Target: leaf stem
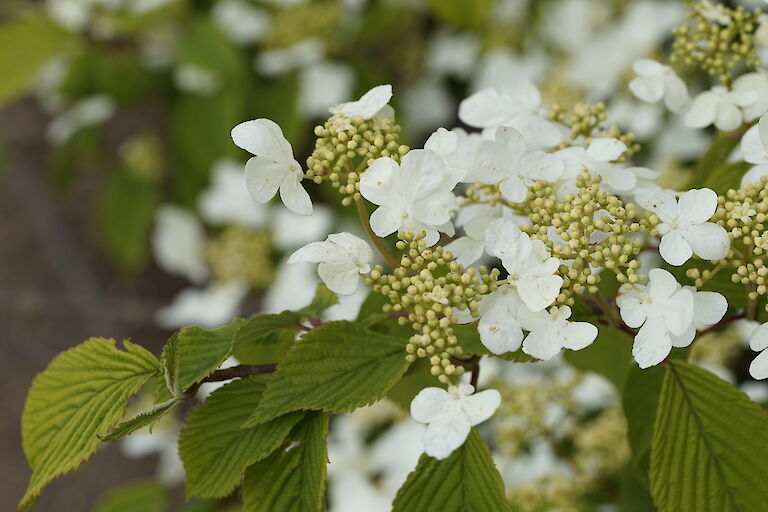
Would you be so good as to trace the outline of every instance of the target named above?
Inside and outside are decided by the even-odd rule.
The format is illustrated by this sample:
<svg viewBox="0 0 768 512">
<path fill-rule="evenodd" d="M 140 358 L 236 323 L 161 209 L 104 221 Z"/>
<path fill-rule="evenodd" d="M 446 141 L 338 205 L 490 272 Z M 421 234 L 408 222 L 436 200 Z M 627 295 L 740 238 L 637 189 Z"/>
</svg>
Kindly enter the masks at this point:
<svg viewBox="0 0 768 512">
<path fill-rule="evenodd" d="M 598 305 L 605 315 L 609 325 L 613 327 L 618 327 L 620 324 L 615 313 L 615 310 L 612 309 L 610 305 L 599 292 L 592 295 Z"/>
<path fill-rule="evenodd" d="M 369 237 L 389 266 L 393 269 L 397 268 L 398 266 L 393 257 L 389 253 L 381 240 L 372 230 L 369 220 L 367 211 L 363 199 L 361 198 L 355 200 L 356 208 L 361 222 L 365 228 Z"/>
</svg>

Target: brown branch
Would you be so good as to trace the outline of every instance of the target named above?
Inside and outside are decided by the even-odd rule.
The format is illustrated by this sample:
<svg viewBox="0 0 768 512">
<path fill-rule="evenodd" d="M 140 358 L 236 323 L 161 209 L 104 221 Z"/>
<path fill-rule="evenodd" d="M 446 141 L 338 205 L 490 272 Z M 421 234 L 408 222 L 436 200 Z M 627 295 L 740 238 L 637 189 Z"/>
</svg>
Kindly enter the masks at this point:
<svg viewBox="0 0 768 512">
<path fill-rule="evenodd" d="M 240 365 L 216 370 L 210 375 L 206 377 L 199 382 L 194 384 L 184 391 L 184 395 L 190 397 L 195 395 L 203 383 L 214 382 L 219 382 L 239 378 L 247 377 L 256 375 L 273 373 L 276 369 L 277 364 L 260 364 L 256 365 Z"/>
<path fill-rule="evenodd" d="M 738 320 L 746 318 L 748 314 L 744 313 L 727 319 L 722 320 L 719 322 L 699 332 L 699 336 L 704 335 L 708 333 L 719 329 L 729 324 Z"/>
</svg>

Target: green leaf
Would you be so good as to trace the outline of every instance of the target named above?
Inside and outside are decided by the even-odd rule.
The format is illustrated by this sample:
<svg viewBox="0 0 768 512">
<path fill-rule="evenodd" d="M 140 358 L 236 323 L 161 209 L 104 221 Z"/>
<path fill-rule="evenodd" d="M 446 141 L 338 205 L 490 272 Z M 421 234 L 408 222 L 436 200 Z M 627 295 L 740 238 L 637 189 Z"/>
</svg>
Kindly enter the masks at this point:
<svg viewBox="0 0 768 512">
<path fill-rule="evenodd" d="M 104 191 L 101 203 L 101 227 L 109 256 L 120 268 L 129 271 L 138 271 L 143 267 L 148 258 L 149 235 L 153 224 L 154 209 L 158 202 L 159 197 L 157 181 L 136 176 L 125 169 L 113 173 Z"/>
<path fill-rule="evenodd" d="M 420 359 L 411 365 L 406 375 L 395 384 L 386 396 L 405 411 L 409 411 L 411 402 L 416 395 L 422 390 L 427 387 L 443 387 L 438 378 L 430 374 L 430 366 L 426 359 Z"/>
<path fill-rule="evenodd" d="M 0 73 L 4 77 L 0 82 L 0 106 L 16 99 L 27 91 L 43 65 L 52 57 L 61 51 L 63 45 L 70 36 L 48 17 L 41 14 L 36 14 L 6 21 L 0 27 Z"/>
<path fill-rule="evenodd" d="M 259 375 L 233 381 L 213 392 L 206 402 L 191 413 L 180 434 L 179 451 L 186 473 L 186 495 L 208 498 L 227 496 L 240 483 L 243 474 L 248 466 L 266 457 L 282 444 L 295 424 L 302 419 L 303 413 L 294 413 L 282 416 L 252 428 L 242 429 L 241 425 L 257 405 L 264 391 L 268 376 Z"/>
<path fill-rule="evenodd" d="M 185 390 L 212 373 L 231 355 L 235 337 L 244 320 L 236 319 L 228 325 L 215 330 L 206 330 L 195 326 L 182 328 L 177 334 L 176 347 L 173 353 L 175 357 L 175 366 L 170 369 L 166 366 L 166 375 L 170 371 L 171 378 L 175 371 L 178 375 L 178 382 L 170 382 L 170 389 Z M 166 357 L 166 364 L 170 361 Z"/>
<path fill-rule="evenodd" d="M 121 439 L 144 427 L 153 424 L 173 408 L 179 400 L 175 398 L 173 398 L 165 402 L 156 405 L 150 409 L 139 414 L 128 420 L 122 422 L 105 435 L 98 435 L 102 441 L 113 441 Z"/>
<path fill-rule="evenodd" d="M 688 187 L 690 189 L 704 187 L 706 183 L 713 175 L 717 174 L 717 170 L 725 165 L 726 160 L 733 150 L 739 143 L 743 135 L 750 126 L 745 126 L 729 132 L 718 132 L 712 140 L 708 149 L 700 159 L 694 173 L 694 175 Z"/>
<path fill-rule="evenodd" d="M 651 487 L 655 502 L 661 512 L 754 511 L 764 509 L 768 493 L 768 427 L 768 413 L 737 389 L 706 370 L 671 358 L 661 392 L 653 439 L 651 459 Z"/>
<path fill-rule="evenodd" d="M 472 355 L 488 355 L 506 360 L 512 362 L 538 362 L 538 359 L 525 353 L 520 348 L 516 351 L 502 354 L 495 354 L 490 351 L 482 344 L 477 327 L 477 322 L 471 324 L 459 325 L 454 326 L 454 331 L 465 354 Z"/>
<path fill-rule="evenodd" d="M 305 418 L 296 428 L 297 434 L 292 440 L 299 441 L 298 445 L 288 450 L 279 450 L 266 459 L 248 468 L 243 485 L 243 512 L 318 512 L 325 510 L 324 503 L 327 457 L 326 439 L 328 432 L 328 414 L 315 412 L 307 414 Z"/>
<path fill-rule="evenodd" d="M 132 483 L 110 491 L 104 496 L 94 508 L 92 512 L 134 512 L 138 510 L 142 512 L 165 512 L 168 508 L 169 499 L 168 490 L 164 485 L 154 480 Z"/>
<path fill-rule="evenodd" d="M 303 315 L 307 315 L 315 317 L 319 317 L 322 312 L 334 305 L 338 304 L 338 298 L 335 293 L 334 293 L 327 288 L 325 284 L 321 283 L 317 285 L 315 294 L 310 304 L 298 311 Z"/>
<path fill-rule="evenodd" d="M 725 195 L 729 189 L 739 189 L 742 177 L 753 165 L 743 161 L 737 162 L 726 163 L 715 168 L 713 172 L 706 177 L 701 185 L 692 188 L 709 188 L 721 195 Z"/>
<path fill-rule="evenodd" d="M 456 450 L 446 459 L 438 460 L 423 453 L 416 468 L 408 477 L 405 483 L 398 492 L 393 504 L 393 512 L 499 512 L 511 510 L 505 498 L 503 482 L 499 473 L 495 466 L 488 448 L 474 427 L 464 445 Z"/>
<path fill-rule="evenodd" d="M 309 409 L 337 412 L 348 412 L 362 406 L 371 404 L 384 396 L 402 376 L 408 366 L 405 356 L 405 341 L 378 333 L 352 322 L 340 321 L 327 323 L 312 330 L 297 341 L 279 364 L 258 407 L 244 425 L 256 425 L 290 411 Z"/>
<path fill-rule="evenodd" d="M 291 311 L 284 311 L 280 313 L 256 316 L 245 321 L 235 335 L 233 354 L 242 364 L 261 364 L 274 363 L 280 360 L 293 343 L 300 325 L 301 317 L 299 313 Z"/>
<path fill-rule="evenodd" d="M 114 339 L 92 338 L 83 343 L 58 355 L 33 381 L 22 416 L 23 449 L 33 471 L 29 485 L 18 507 L 23 509 L 34 500 L 51 480 L 76 468 L 94 453 L 99 443 L 97 434 L 107 431 L 122 417 L 129 398 L 159 370 L 159 362 L 150 352 L 128 341 L 124 342 L 125 351 L 118 350 Z"/>
<path fill-rule="evenodd" d="M 633 454 L 627 466 L 633 477 L 642 482 L 649 488 L 648 472 L 650 461 L 650 452 L 658 403 L 665 374 L 665 367 L 657 365 L 643 370 L 632 364 L 624 387 L 622 404 L 628 427 L 628 440 Z"/>
<path fill-rule="evenodd" d="M 633 340 L 624 332 L 614 327 L 599 325 L 598 336 L 592 344 L 578 351 L 564 350 L 564 357 L 571 365 L 580 370 L 595 372 L 605 377 L 613 383 L 620 392 L 623 388 L 630 368 L 634 365 L 631 353 L 632 344 Z"/>
<path fill-rule="evenodd" d="M 465 28 L 480 29 L 486 26 L 494 4 L 493 0 L 476 0 L 469 2 L 462 0 L 427 0 L 427 5 L 433 14 L 438 20 L 460 28 Z"/>
</svg>

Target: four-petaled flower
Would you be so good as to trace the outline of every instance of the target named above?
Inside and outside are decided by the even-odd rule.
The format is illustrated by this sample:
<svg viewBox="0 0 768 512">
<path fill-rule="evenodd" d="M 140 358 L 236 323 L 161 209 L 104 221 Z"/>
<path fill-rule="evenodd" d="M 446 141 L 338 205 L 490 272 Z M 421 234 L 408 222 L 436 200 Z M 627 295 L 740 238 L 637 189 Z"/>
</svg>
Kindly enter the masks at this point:
<svg viewBox="0 0 768 512">
<path fill-rule="evenodd" d="M 373 259 L 373 253 L 368 243 L 356 236 L 345 232 L 328 235 L 326 241 L 318 242 L 313 242 L 295 251 L 288 259 L 289 264 L 306 262 L 319 263 L 318 274 L 331 291 L 344 295 L 351 295 L 357 290 L 361 274 L 370 272 Z"/>
<path fill-rule="evenodd" d="M 303 173 L 301 166 L 294 157 L 291 145 L 285 138 L 279 126 L 269 119 L 257 119 L 241 123 L 232 129 L 231 136 L 237 146 L 255 155 L 247 161 L 245 171 L 247 188 L 254 200 L 260 203 L 265 203 L 272 199 L 279 189 L 281 199 L 287 208 L 298 214 L 311 215 L 313 210 L 310 197 L 301 184 Z"/>
<path fill-rule="evenodd" d="M 689 260 L 693 254 L 708 260 L 720 260 L 728 254 L 730 247 L 730 240 L 726 231 L 723 227 L 708 221 L 715 212 L 717 205 L 717 194 L 709 189 L 693 189 L 684 193 L 678 200 L 674 191 L 662 190 L 648 198 L 646 207 L 657 215 L 661 222 L 656 227 L 661 239 L 659 250 L 661 257 L 672 265 L 679 266 Z"/>
<path fill-rule="evenodd" d="M 633 63 L 633 69 L 639 76 L 629 83 L 629 88 L 636 97 L 648 103 L 657 103 L 663 99 L 667 107 L 674 112 L 680 112 L 690 101 L 685 83 L 675 73 L 670 67 L 649 59 L 639 59 Z"/>
<path fill-rule="evenodd" d="M 564 348 L 572 350 L 580 350 L 591 344 L 596 338 L 598 334 L 597 327 L 587 322 L 572 322 L 568 320 L 572 314 L 569 306 L 554 307 L 549 311 L 545 310 L 533 312 L 523 305 L 518 313 L 522 326 L 530 332 L 523 341 L 522 348 L 525 353 L 542 360 L 547 360 L 552 358 Z"/>
<path fill-rule="evenodd" d="M 716 86 L 711 89 L 703 92 L 696 96 L 684 118 L 685 124 L 692 128 L 703 128 L 713 124 L 718 130 L 729 131 L 737 128 L 743 123 L 743 114 L 740 108 L 749 107 L 758 100 L 757 94 L 751 90 L 729 90 L 724 86 Z"/>
<path fill-rule="evenodd" d="M 472 427 L 484 421 L 492 416 L 501 403 L 501 397 L 498 391 L 491 389 L 474 394 L 474 386 L 463 384 L 457 387 L 452 385 L 448 390 L 435 387 L 423 388 L 412 401 L 410 409 L 411 415 L 414 420 L 428 425 L 423 440 L 426 453 L 431 456 L 443 460 L 464 443 Z"/>
</svg>

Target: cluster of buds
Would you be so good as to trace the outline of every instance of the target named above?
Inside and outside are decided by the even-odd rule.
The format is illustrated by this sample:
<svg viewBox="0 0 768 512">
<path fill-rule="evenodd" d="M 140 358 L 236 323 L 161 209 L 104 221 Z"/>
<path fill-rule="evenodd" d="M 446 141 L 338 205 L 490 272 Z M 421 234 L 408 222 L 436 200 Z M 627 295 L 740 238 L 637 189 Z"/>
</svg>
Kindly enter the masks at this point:
<svg viewBox="0 0 768 512">
<path fill-rule="evenodd" d="M 206 254 L 215 279 L 220 282 L 227 282 L 240 279 L 255 288 L 262 289 L 267 288 L 274 278 L 274 270 L 271 258 L 272 245 L 271 240 L 271 235 L 268 230 L 253 231 L 234 225 L 227 228 L 216 238 L 208 242 L 206 246 Z"/>
<path fill-rule="evenodd" d="M 314 150 L 307 160 L 307 176 L 318 184 L 327 182 L 343 196 L 342 204 L 346 206 L 360 198 L 360 175 L 378 157 L 389 157 L 398 162 L 409 148 L 397 142 L 402 128 L 391 118 L 379 116 L 367 121 L 361 117 L 350 118 L 340 118 L 333 116 L 323 124 L 315 127 L 314 132 L 317 137 Z"/>
<path fill-rule="evenodd" d="M 675 28 L 671 62 L 678 66 L 697 67 L 718 78 L 725 84 L 730 84 L 733 78 L 734 69 L 740 64 L 750 68 L 758 68 L 761 63 L 754 39 L 762 12 L 758 9 L 750 11 L 741 6 L 732 8 L 719 4 L 715 5 L 710 2 L 687 0 L 686 22 Z"/>
<path fill-rule="evenodd" d="M 423 241 L 424 233 L 416 235 L 409 232 L 400 232 L 397 246 L 402 252 L 400 264 L 391 274 L 384 274 L 381 265 L 374 268 L 366 282 L 375 291 L 388 297 L 390 303 L 385 305 L 384 312 L 398 315 L 398 321 L 403 325 L 410 324 L 415 332 L 406 346 L 407 360 L 414 361 L 418 358 L 427 358 L 431 366 L 431 373 L 445 384 L 450 384 L 450 377 L 462 375 L 465 368 L 454 359 L 462 356 L 463 352 L 452 327 L 458 322 L 456 310 L 467 311 L 474 317 L 478 317 L 478 307 L 481 296 L 495 290 L 499 271 L 495 270 L 489 273 L 483 268 L 466 270 L 454 260 L 452 254 L 439 246 L 429 249 Z"/>
<path fill-rule="evenodd" d="M 651 231 L 654 223 L 653 216 L 641 216 L 637 207 L 599 189 L 600 177 L 594 177 L 585 172 L 577 178 L 578 194 L 568 194 L 560 201 L 549 184 L 538 182 L 531 186 L 528 201 L 518 206 L 518 212 L 528 215 L 532 223 L 520 226 L 520 230 L 544 242 L 553 255 L 566 264 L 561 265 L 559 271 L 564 280 L 561 292 L 557 300 L 561 304 L 574 305 L 574 293 L 585 292 L 596 294 L 600 276 L 594 269 L 605 268 L 615 273 L 618 283 L 637 283 L 641 277 L 636 272 L 640 265 L 637 259 L 643 244 L 640 238 L 629 239 L 630 235 Z"/>
<path fill-rule="evenodd" d="M 578 102 L 568 109 L 556 102 L 551 108 L 550 118 L 563 125 L 570 130 L 570 140 L 585 140 L 588 144 L 593 138 L 604 137 L 616 138 L 625 144 L 627 149 L 617 162 L 623 162 L 641 150 L 640 146 L 636 141 L 636 136 L 631 133 L 625 133 L 615 126 L 605 127 L 605 122 L 607 117 L 605 104 L 601 102 L 594 104 Z M 567 147 L 569 143 L 565 142 L 559 148 Z"/>
<path fill-rule="evenodd" d="M 688 271 L 688 277 L 694 279 L 697 287 L 701 286 L 722 269 L 730 269 L 732 282 L 744 285 L 748 292 L 747 296 L 751 305 L 748 309 L 748 315 L 752 317 L 754 305 L 761 297 L 768 295 L 768 268 L 765 254 L 768 247 L 768 238 L 765 234 L 768 216 L 768 177 L 763 177 L 758 183 L 747 183 L 739 190 L 729 189 L 725 196 L 718 197 L 718 207 L 712 220 L 726 229 L 731 241 L 731 249 L 727 257 L 717 263 L 714 269 L 701 271 L 695 268 Z"/>
</svg>

